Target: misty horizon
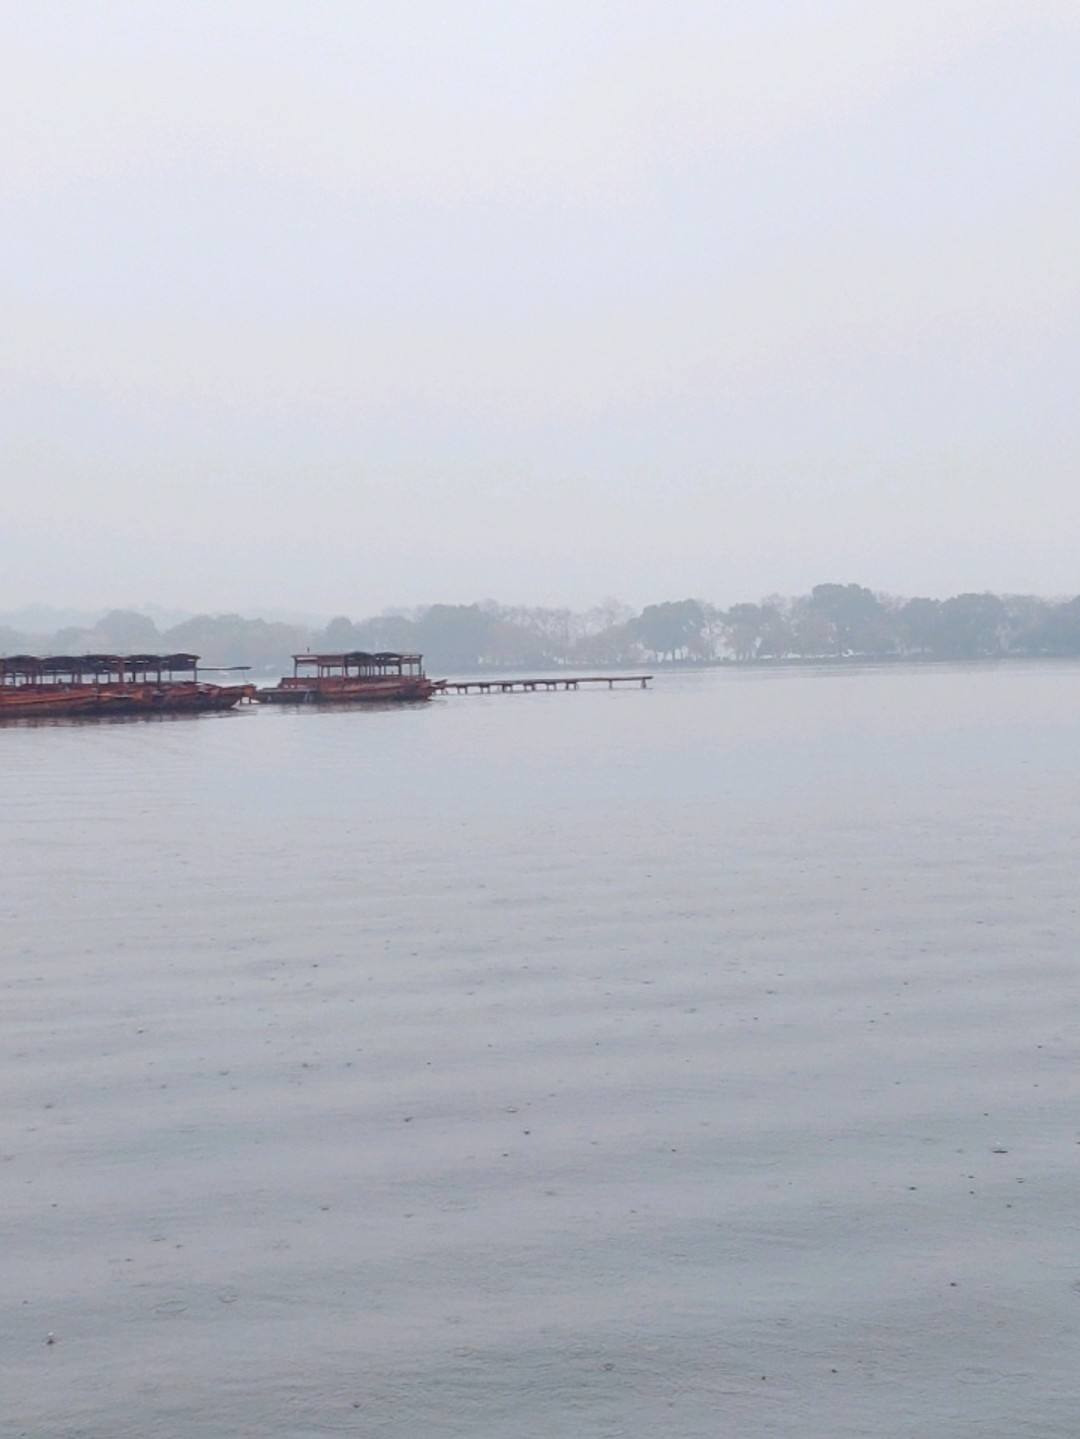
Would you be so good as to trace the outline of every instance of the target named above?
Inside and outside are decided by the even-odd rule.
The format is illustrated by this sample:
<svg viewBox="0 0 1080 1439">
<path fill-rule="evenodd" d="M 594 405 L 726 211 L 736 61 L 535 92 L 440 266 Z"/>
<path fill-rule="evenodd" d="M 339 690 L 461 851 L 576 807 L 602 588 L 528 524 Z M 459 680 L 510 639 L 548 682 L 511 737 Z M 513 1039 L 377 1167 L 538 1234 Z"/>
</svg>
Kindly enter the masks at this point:
<svg viewBox="0 0 1080 1439">
<path fill-rule="evenodd" d="M 90 627 L 111 613 L 121 612 L 147 616 L 162 630 L 196 617 L 235 615 L 245 620 L 260 620 L 320 628 L 337 618 L 374 619 L 418 615 L 435 607 L 474 608 L 490 607 L 582 614 L 607 608 L 639 610 L 664 600 L 655 594 L 635 603 L 619 595 L 602 594 L 581 605 L 473 593 L 464 599 L 443 597 L 417 602 L 389 600 L 367 612 L 341 605 L 316 611 L 249 603 L 230 607 L 192 604 L 166 605 L 150 599 L 139 602 L 92 603 L 77 607 L 57 605 L 44 600 L 32 600 L 7 608 L 0 607 L 0 625 L 48 632 L 49 628 Z M 952 587 L 935 594 L 904 594 L 873 585 L 864 587 L 884 602 L 899 605 L 915 598 L 941 602 L 960 594 L 994 595 L 1004 599 L 1034 600 L 1048 605 L 1063 604 L 1075 598 L 1080 588 L 1058 592 L 997 591 L 987 585 L 964 589 Z M 739 604 L 786 603 L 798 599 L 798 593 L 772 588 L 719 601 L 714 595 L 694 595 L 692 599 L 720 610 Z M 863 585 L 846 578 L 835 583 Z"/>
<path fill-rule="evenodd" d="M 1080 596 L 1056 602 L 1035 597 L 966 593 L 944 599 L 887 597 L 858 584 L 825 583 L 800 596 L 773 596 L 759 602 L 744 600 L 726 608 L 695 599 L 661 600 L 636 611 L 613 598 L 586 611 L 503 605 L 492 599 L 472 604 L 390 609 L 355 620 L 341 613 L 323 624 L 235 614 L 201 615 L 113 610 L 89 624 L 77 622 L 54 630 L 20 631 L 0 620 L 0 673 L 11 658 L 15 677 L 37 672 L 38 660 L 24 661 L 31 651 L 62 656 L 194 654 L 209 668 L 239 664 L 261 674 L 283 673 L 299 654 L 405 654 L 427 658 L 430 666 L 445 674 L 514 669 L 557 670 L 599 666 L 609 669 L 651 663 L 725 664 L 842 661 L 1053 659 L 1080 658 Z M 26 611 L 23 618 L 48 625 L 49 611 Z"/>
</svg>

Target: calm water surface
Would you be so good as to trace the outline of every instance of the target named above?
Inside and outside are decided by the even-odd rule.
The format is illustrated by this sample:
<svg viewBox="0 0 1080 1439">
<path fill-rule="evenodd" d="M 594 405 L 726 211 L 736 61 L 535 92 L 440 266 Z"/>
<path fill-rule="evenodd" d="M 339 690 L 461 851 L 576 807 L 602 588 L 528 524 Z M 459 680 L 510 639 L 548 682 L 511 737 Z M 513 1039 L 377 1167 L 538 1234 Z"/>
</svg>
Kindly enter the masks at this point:
<svg viewBox="0 0 1080 1439">
<path fill-rule="evenodd" d="M 0 824 L 0 1433 L 42 1439 L 319 1439 L 323 1436 L 570 1436 L 888 1436 L 1073 1439 L 1080 1410 L 1080 1088 L 1076 1051 L 1080 953 L 1080 669 L 1052 666 L 677 676 L 642 691 L 444 699 L 420 709 L 366 713 L 255 711 L 195 720 L 7 728 L 0 733 L 4 804 Z"/>
</svg>

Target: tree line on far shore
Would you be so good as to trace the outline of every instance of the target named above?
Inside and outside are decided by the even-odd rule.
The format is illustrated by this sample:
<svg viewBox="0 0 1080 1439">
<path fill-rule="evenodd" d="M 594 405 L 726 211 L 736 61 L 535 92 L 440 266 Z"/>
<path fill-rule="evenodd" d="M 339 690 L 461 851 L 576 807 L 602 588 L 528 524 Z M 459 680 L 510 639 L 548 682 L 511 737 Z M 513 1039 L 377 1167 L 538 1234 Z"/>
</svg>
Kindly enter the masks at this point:
<svg viewBox="0 0 1080 1439">
<path fill-rule="evenodd" d="M 551 669 L 571 666 L 631 667 L 643 664 L 772 663 L 821 660 L 966 660 L 1007 657 L 1080 656 L 1080 597 L 1057 600 L 1029 596 L 964 593 L 945 599 L 891 597 L 857 584 L 824 583 L 805 595 L 738 603 L 724 609 L 695 598 L 649 604 L 638 614 L 613 599 L 587 611 L 506 605 L 493 601 L 395 611 L 356 621 L 340 615 L 320 629 L 230 614 L 198 615 L 160 631 L 150 617 L 133 610 L 111 610 L 89 629 L 68 628 L 51 635 L 27 634 L 0 625 L 0 654 L 187 651 L 200 654 L 207 664 L 246 664 L 263 675 L 288 670 L 294 652 L 413 651 L 425 654 L 429 673 L 451 674 L 490 669 Z"/>
</svg>

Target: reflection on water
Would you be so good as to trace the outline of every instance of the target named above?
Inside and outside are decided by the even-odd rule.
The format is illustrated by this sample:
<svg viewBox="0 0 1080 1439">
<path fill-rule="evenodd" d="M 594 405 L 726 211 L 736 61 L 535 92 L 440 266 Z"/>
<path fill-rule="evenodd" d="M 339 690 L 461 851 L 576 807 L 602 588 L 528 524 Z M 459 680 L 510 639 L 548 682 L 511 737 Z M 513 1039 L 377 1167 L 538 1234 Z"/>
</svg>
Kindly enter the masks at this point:
<svg viewBox="0 0 1080 1439">
<path fill-rule="evenodd" d="M 0 1326 L 8 1430 L 37 1439 L 119 1436 L 526 1435 L 1072 1435 L 1075 1425 L 1077 1080 L 1072 1031 L 1077 995 L 1080 670 L 1047 667 L 662 676 L 654 690 L 459 698 L 379 711 L 251 711 L 168 724 L 46 722 L 4 728 L 0 1166 L 5 1237 Z"/>
<path fill-rule="evenodd" d="M 194 712 L 188 711 L 126 712 L 128 713 L 5 717 L 0 718 L 0 734 L 11 728 L 78 727 L 105 725 L 142 724 L 153 724 L 167 722 L 183 722 L 230 717 L 250 712 L 254 707 L 243 705 L 231 710 Z"/>
</svg>

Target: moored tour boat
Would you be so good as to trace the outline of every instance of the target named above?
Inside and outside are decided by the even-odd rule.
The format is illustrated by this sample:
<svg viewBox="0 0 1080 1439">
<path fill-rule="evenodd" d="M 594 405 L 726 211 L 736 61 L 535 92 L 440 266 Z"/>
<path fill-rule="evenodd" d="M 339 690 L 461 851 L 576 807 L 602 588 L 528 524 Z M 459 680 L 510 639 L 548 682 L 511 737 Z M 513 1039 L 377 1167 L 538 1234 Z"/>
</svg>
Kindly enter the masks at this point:
<svg viewBox="0 0 1080 1439">
<path fill-rule="evenodd" d="M 192 713 L 226 710 L 255 695 L 252 684 L 221 685 L 198 679 L 199 656 L 178 653 L 165 655 L 144 654 L 124 656 L 95 655 L 42 657 L 23 655 L 0 658 L 0 720 L 12 719 L 168 713 Z"/>
<path fill-rule="evenodd" d="M 337 654 L 301 654 L 293 656 L 294 671 L 292 676 L 281 679 L 276 687 L 260 689 L 256 697 L 262 702 L 280 704 L 402 702 L 425 701 L 444 686 L 444 681 L 433 681 L 424 674 L 421 655 L 390 652 L 371 653 L 356 651 Z"/>
</svg>

